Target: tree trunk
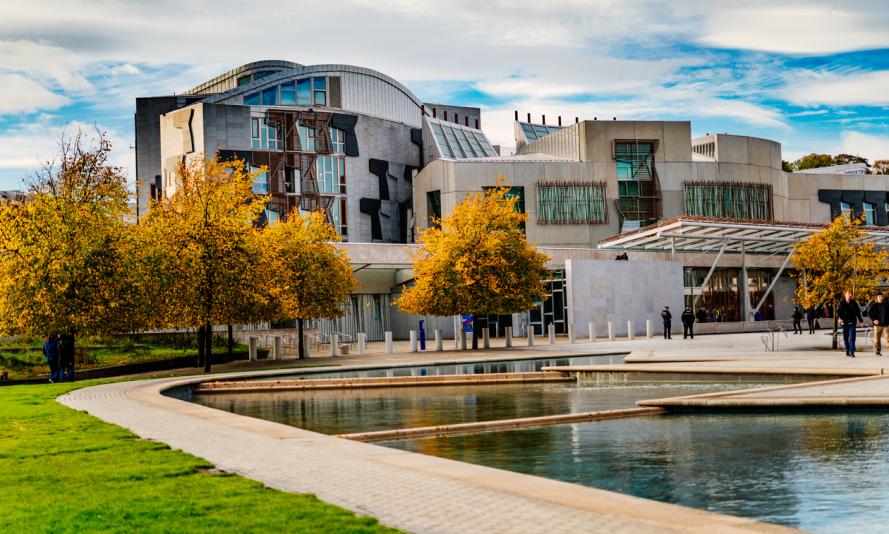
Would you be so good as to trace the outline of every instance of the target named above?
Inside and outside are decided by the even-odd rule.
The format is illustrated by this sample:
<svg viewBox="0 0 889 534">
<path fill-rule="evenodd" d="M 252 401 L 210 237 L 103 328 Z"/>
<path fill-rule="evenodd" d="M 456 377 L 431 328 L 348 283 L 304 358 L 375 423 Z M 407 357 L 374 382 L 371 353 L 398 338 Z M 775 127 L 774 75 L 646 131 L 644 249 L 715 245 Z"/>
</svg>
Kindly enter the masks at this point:
<svg viewBox="0 0 889 534">
<path fill-rule="evenodd" d="M 197 342 L 198 348 L 197 367 L 201 367 L 204 366 L 205 357 L 204 344 L 204 327 L 202 326 L 197 329 Z"/>
<path fill-rule="evenodd" d="M 472 338 L 472 349 L 477 351 L 478 347 L 479 334 L 480 324 L 478 318 L 479 318 L 478 314 L 472 314 L 473 335 Z"/>
<path fill-rule="evenodd" d="M 304 327 L 304 322 L 301 318 L 297 320 L 298 328 L 298 359 L 306 359 L 305 355 L 304 340 L 304 335 L 303 331 Z"/>
<path fill-rule="evenodd" d="M 227 352 L 229 361 L 233 361 L 233 347 L 234 343 L 233 336 L 233 327 L 230 323 L 227 326 Z"/>
<path fill-rule="evenodd" d="M 833 306 L 833 326 L 832 345 L 832 349 L 838 349 L 838 341 L 837 337 L 838 331 L 838 324 L 837 307 L 835 303 Z"/>
<path fill-rule="evenodd" d="M 204 372 L 208 373 L 211 371 L 212 353 L 212 325 L 208 323 L 204 326 L 205 342 L 204 341 L 205 349 L 205 359 Z"/>
</svg>

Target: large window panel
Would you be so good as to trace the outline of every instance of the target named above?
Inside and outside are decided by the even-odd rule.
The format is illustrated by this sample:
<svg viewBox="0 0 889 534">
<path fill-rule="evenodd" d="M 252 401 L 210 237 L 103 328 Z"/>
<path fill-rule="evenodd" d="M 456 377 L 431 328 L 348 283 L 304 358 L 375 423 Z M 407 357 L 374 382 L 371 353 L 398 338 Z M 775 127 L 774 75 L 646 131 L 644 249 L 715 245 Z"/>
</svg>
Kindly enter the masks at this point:
<svg viewBox="0 0 889 534">
<path fill-rule="evenodd" d="M 604 182 L 539 182 L 537 186 L 537 207 L 539 224 L 603 224 L 607 222 L 606 186 Z"/>
<path fill-rule="evenodd" d="M 759 220 L 772 220 L 772 191 L 769 184 L 712 182 L 698 182 L 686 181 L 684 185 L 686 214 L 705 217 Z"/>
</svg>

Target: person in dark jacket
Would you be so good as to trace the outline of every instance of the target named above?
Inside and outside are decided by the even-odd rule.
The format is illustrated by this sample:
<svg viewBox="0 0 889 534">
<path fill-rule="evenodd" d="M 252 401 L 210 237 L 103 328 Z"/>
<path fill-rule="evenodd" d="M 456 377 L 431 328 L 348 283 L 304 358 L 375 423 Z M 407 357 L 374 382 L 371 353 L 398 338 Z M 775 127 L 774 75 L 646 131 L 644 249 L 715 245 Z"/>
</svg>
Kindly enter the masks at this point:
<svg viewBox="0 0 889 534">
<path fill-rule="evenodd" d="M 664 335 L 664 339 L 671 339 L 672 317 L 669 306 L 665 306 L 663 311 L 661 313 L 663 323 Z"/>
<path fill-rule="evenodd" d="M 49 381 L 52 383 L 60 382 L 61 378 L 59 354 L 59 336 L 53 332 L 48 338 L 43 347 L 43 353 L 50 370 L 50 376 Z"/>
<path fill-rule="evenodd" d="M 693 339 L 694 335 L 693 326 L 694 328 L 695 315 L 692 311 L 690 307 L 686 307 L 681 316 L 681 320 L 683 324 L 683 339 L 689 338 Z"/>
<path fill-rule="evenodd" d="M 801 322 L 803 314 L 799 306 L 798 305 L 794 307 L 792 314 L 793 328 L 794 330 L 793 335 L 802 334 Z"/>
<path fill-rule="evenodd" d="M 808 325 L 810 335 L 815 334 L 815 323 L 818 316 L 816 308 L 814 306 L 810 306 L 810 307 L 806 309 L 806 317 Z"/>
<path fill-rule="evenodd" d="M 855 352 L 856 330 L 858 322 L 863 322 L 860 306 L 853 296 L 852 290 L 848 289 L 844 291 L 843 298 L 840 302 L 837 311 L 838 318 L 842 325 L 843 338 L 846 352 L 846 356 L 855 358 Z"/>
<path fill-rule="evenodd" d="M 874 346 L 876 356 L 881 356 L 882 338 L 885 334 L 889 343 L 889 302 L 886 302 L 882 293 L 876 295 L 875 300 L 871 305 L 869 312 L 869 316 L 873 323 L 874 333 Z"/>
<path fill-rule="evenodd" d="M 59 354 L 60 376 L 60 380 L 70 382 L 74 381 L 75 353 L 75 337 L 70 334 L 63 334 L 59 341 Z"/>
</svg>

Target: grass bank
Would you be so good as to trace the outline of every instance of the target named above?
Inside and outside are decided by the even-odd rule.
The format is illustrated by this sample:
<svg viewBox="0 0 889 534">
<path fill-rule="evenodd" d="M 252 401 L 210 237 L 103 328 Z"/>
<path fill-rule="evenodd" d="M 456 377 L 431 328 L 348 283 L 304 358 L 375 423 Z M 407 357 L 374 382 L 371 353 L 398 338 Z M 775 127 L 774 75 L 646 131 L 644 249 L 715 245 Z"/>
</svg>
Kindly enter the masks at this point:
<svg viewBox="0 0 889 534">
<path fill-rule="evenodd" d="M 0 522 L 0 532 L 386 532 L 396 532 L 378 524 L 374 518 L 357 516 L 349 511 L 322 502 L 310 495 L 295 495 L 266 488 L 260 483 L 231 475 L 206 472 L 213 467 L 205 461 L 156 442 L 141 440 L 128 431 L 57 403 L 54 398 L 73 389 L 97 382 L 0 387 Z"/>
</svg>

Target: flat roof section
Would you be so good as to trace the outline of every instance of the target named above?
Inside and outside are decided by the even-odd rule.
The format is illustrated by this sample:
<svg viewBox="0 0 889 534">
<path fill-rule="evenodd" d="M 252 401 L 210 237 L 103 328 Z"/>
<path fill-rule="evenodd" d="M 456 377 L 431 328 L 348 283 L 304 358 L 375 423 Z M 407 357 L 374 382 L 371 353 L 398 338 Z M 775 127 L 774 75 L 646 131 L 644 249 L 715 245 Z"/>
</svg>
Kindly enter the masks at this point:
<svg viewBox="0 0 889 534">
<path fill-rule="evenodd" d="M 775 254 L 780 253 L 789 254 L 794 243 L 805 240 L 829 225 L 754 221 L 742 219 L 728 219 L 681 216 L 598 241 L 598 249 L 684 252 L 695 252 L 720 251 L 731 253 Z M 889 248 L 889 230 L 865 227 L 866 237 L 865 242 Z"/>
</svg>

